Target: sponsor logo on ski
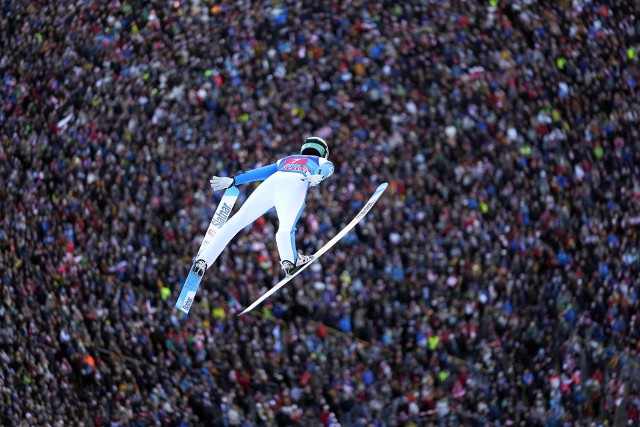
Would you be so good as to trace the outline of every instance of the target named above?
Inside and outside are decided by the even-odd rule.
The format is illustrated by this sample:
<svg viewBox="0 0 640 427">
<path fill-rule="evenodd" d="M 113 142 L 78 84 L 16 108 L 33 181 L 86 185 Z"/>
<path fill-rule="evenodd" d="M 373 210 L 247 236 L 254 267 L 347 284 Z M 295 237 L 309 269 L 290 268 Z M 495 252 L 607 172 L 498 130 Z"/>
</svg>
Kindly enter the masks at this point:
<svg viewBox="0 0 640 427">
<path fill-rule="evenodd" d="M 189 311 L 194 299 L 195 295 L 196 292 L 192 291 L 189 291 L 182 306 L 183 310 L 187 313 Z"/>
<path fill-rule="evenodd" d="M 232 210 L 232 207 L 225 203 L 219 208 L 220 212 L 217 212 L 213 219 L 211 223 L 216 227 L 220 228 L 227 220 Z"/>
<path fill-rule="evenodd" d="M 371 208 L 374 205 L 375 201 L 374 202 L 370 202 L 365 205 L 365 206 L 357 216 L 356 218 L 361 218 L 365 216 Z"/>
</svg>

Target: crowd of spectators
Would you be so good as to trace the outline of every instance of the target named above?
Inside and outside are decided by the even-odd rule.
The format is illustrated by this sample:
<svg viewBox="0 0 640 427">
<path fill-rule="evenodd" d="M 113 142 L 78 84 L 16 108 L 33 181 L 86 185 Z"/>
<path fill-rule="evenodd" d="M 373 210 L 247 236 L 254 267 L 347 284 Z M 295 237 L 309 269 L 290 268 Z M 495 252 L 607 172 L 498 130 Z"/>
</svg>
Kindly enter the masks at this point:
<svg viewBox="0 0 640 427">
<path fill-rule="evenodd" d="M 640 281 L 640 3 L 627 0 L 459 0 L 374 1 L 120 0 L 16 1 L 0 3 L 0 424 L 20 426 L 272 426 L 416 426 L 439 425 L 564 426 L 639 425 Z M 281 276 L 274 239 L 276 220 L 269 214 L 239 235 L 207 274 L 188 318 L 172 307 L 220 195 L 207 188 L 211 174 L 229 176 L 296 152 L 305 136 L 320 135 L 329 142 L 336 174 L 311 192 L 296 235 L 300 252 L 312 253 L 349 221 L 381 181 L 391 185 L 367 218 L 318 262 L 251 315 L 235 316 Z M 242 186 L 240 203 L 253 188 Z"/>
</svg>

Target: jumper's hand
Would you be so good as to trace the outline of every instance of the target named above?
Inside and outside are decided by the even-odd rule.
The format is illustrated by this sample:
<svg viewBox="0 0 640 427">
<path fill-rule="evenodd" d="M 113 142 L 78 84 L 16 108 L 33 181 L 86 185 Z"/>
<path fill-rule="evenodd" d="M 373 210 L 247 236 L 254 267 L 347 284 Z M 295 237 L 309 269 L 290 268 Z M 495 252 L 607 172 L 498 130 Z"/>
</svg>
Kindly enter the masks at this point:
<svg viewBox="0 0 640 427">
<path fill-rule="evenodd" d="M 234 180 L 233 178 L 225 177 L 221 177 L 213 176 L 211 180 L 210 179 L 211 188 L 215 191 L 225 189 L 233 185 L 234 185 Z"/>
<path fill-rule="evenodd" d="M 301 179 L 303 181 L 309 182 L 311 187 L 317 186 L 324 178 L 323 176 L 319 174 L 314 174 L 316 175 L 308 175 Z"/>
</svg>

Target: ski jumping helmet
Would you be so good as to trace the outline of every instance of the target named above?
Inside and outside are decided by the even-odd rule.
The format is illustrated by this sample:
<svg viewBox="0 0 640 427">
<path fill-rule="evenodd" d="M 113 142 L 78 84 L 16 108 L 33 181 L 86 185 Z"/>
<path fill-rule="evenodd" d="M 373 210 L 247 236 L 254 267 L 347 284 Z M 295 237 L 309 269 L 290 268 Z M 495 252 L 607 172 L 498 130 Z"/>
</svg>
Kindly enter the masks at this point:
<svg viewBox="0 0 640 427">
<path fill-rule="evenodd" d="M 327 143 L 320 137 L 313 136 L 306 139 L 303 144 L 301 150 L 300 154 L 305 155 L 309 155 L 316 156 L 324 158 L 328 158 L 329 153 L 329 149 Z"/>
</svg>

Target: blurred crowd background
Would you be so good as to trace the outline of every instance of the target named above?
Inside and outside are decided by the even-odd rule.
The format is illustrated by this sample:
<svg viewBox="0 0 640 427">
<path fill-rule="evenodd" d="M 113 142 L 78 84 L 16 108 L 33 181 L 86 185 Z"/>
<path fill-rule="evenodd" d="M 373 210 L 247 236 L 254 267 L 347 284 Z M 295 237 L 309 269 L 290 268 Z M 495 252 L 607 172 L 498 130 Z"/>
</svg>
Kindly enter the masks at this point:
<svg viewBox="0 0 640 427">
<path fill-rule="evenodd" d="M 20 426 L 564 426 L 639 425 L 640 274 L 640 3 L 628 0 L 461 0 L 378 1 L 117 0 L 1 1 L 0 5 L 0 424 Z M 211 175 L 230 176 L 297 152 L 304 138 L 317 134 L 328 141 L 337 173 L 311 192 L 297 231 L 298 249 L 311 254 L 350 221 L 378 184 L 389 180 L 390 187 L 365 220 L 317 263 L 252 314 L 238 319 L 235 315 L 281 278 L 274 238 L 277 220 L 269 214 L 241 233 L 205 277 L 189 317 L 172 308 L 219 198 L 207 185 Z M 241 187 L 241 203 L 254 184 Z"/>
</svg>

